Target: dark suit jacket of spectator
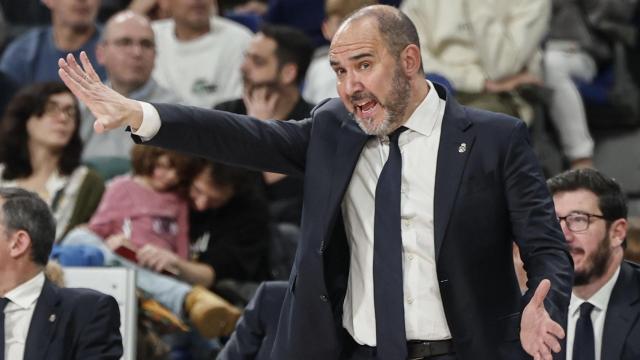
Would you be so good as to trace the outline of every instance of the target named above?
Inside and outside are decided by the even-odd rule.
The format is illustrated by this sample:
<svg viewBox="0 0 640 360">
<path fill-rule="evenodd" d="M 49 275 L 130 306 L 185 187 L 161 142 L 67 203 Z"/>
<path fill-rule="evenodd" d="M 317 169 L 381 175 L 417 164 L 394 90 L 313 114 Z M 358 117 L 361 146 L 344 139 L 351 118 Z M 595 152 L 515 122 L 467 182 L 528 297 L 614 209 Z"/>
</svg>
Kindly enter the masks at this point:
<svg viewBox="0 0 640 360">
<path fill-rule="evenodd" d="M 272 282 L 265 282 L 260 285 L 255 295 L 245 309 L 243 315 L 239 321 L 233 334 L 217 358 L 220 360 L 267 360 L 271 359 L 270 353 L 275 339 L 280 312 L 287 288 L 287 282 L 283 281 L 274 281 Z"/>
<path fill-rule="evenodd" d="M 70 288 L 59 288 L 46 279 L 34 311 L 26 341 L 24 360 L 70 360 L 75 359 L 79 360 L 90 359 L 112 360 L 120 359 L 123 353 L 122 339 L 120 332 L 120 316 L 118 304 L 113 297 L 90 289 Z"/>
</svg>

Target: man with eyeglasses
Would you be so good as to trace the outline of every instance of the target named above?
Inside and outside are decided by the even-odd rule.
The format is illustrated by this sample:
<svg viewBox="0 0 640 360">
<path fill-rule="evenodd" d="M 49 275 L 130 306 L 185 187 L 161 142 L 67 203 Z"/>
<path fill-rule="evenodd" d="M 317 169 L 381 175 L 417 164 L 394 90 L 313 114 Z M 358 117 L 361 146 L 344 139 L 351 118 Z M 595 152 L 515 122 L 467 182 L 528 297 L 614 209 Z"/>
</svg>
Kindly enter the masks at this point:
<svg viewBox="0 0 640 360">
<path fill-rule="evenodd" d="M 156 51 L 154 33 L 149 20 L 145 17 L 130 11 L 122 11 L 112 16 L 105 25 L 103 33 L 96 50 L 97 61 L 106 69 L 109 86 L 122 95 L 142 101 L 169 103 L 177 103 L 180 99 L 175 93 L 166 88 L 159 85 L 151 76 L 155 63 Z M 112 158 L 129 159 L 132 143 L 127 135 L 121 132 L 113 132 L 105 136 L 95 136 L 92 125 L 95 119 L 88 109 L 82 105 L 82 118 L 80 132 L 84 142 L 83 159 L 96 163 Z"/>
<path fill-rule="evenodd" d="M 637 265 L 623 260 L 623 252 L 627 230 L 627 206 L 620 186 L 613 180 L 593 169 L 580 169 L 566 172 L 549 179 L 547 183 L 554 200 L 556 213 L 559 220 L 574 262 L 575 271 L 574 284 L 569 309 L 567 335 L 567 359 L 578 360 L 634 359 L 640 358 L 640 269 Z"/>
</svg>

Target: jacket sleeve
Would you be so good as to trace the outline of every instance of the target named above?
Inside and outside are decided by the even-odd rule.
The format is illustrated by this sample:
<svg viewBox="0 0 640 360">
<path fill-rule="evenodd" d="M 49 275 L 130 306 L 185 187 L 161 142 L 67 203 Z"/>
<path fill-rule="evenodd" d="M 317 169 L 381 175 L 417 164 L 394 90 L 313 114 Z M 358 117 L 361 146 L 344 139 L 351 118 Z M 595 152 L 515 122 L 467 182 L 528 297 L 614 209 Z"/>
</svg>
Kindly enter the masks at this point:
<svg viewBox="0 0 640 360">
<path fill-rule="evenodd" d="M 524 123 L 518 122 L 512 133 L 504 165 L 505 183 L 505 195 L 508 203 L 514 239 L 520 248 L 520 252 L 528 278 L 524 304 L 528 303 L 540 282 L 544 279 L 550 279 L 551 289 L 545 300 L 545 308 L 555 321 L 565 326 L 567 313 L 573 281 L 573 262 L 555 214 L 553 202 L 531 147 L 528 131 Z"/>
<path fill-rule="evenodd" d="M 76 355 L 74 358 L 78 360 L 90 359 L 109 360 L 116 360 L 121 358 L 123 351 L 122 338 L 120 332 L 120 314 L 118 305 L 116 301 L 113 297 L 106 295 L 102 295 L 95 304 L 95 309 L 91 318 L 86 320 L 86 324 L 82 330 L 78 340 Z"/>
<path fill-rule="evenodd" d="M 231 337 L 219 355 L 217 360 L 250 360 L 255 359 L 262 345 L 265 334 L 265 330 L 260 318 L 261 303 L 265 292 L 265 285 L 263 282 L 257 290 L 255 295 L 248 304 Z"/>
<path fill-rule="evenodd" d="M 302 175 L 304 171 L 307 147 L 310 135 L 312 123 L 311 119 L 299 121 L 264 121 L 246 116 L 220 111 L 187 106 L 163 104 L 152 104 L 158 111 L 162 124 L 157 134 L 147 142 L 147 144 L 176 150 L 222 162 L 255 170 L 276 172 L 291 175 Z M 134 136 L 134 140 L 140 143 L 140 139 Z"/>
</svg>

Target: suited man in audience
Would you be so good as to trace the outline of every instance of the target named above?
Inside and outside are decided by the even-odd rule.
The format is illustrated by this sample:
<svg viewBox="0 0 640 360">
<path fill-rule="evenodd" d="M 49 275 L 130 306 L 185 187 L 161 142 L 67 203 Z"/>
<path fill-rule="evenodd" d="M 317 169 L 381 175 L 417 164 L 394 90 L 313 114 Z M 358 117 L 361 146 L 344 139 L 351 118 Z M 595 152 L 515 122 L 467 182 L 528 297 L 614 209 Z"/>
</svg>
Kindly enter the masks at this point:
<svg viewBox="0 0 640 360">
<path fill-rule="evenodd" d="M 243 315 L 236 326 L 236 328 L 230 339 L 225 345 L 218 357 L 219 360 L 267 360 L 271 359 L 270 355 L 276 335 L 280 312 L 287 288 L 287 282 L 283 281 L 269 281 L 261 284 L 250 302 L 245 309 Z"/>
<path fill-rule="evenodd" d="M 627 232 L 627 206 L 620 186 L 612 179 L 592 169 L 580 169 L 566 172 L 549 179 L 547 183 L 554 198 L 555 208 L 574 261 L 575 271 L 574 284 L 569 307 L 567 338 L 567 359 L 585 360 L 640 359 L 640 266 L 623 260 L 623 255 Z"/>
<path fill-rule="evenodd" d="M 55 236 L 55 222 L 47 204 L 34 193 L 18 188 L 0 188 L 0 311 L 0 360 L 24 359 L 28 360 L 45 359 L 119 359 L 123 353 L 118 304 L 113 297 L 88 289 L 69 289 L 56 287 L 45 277 L 43 270 L 47 262 Z"/>
</svg>

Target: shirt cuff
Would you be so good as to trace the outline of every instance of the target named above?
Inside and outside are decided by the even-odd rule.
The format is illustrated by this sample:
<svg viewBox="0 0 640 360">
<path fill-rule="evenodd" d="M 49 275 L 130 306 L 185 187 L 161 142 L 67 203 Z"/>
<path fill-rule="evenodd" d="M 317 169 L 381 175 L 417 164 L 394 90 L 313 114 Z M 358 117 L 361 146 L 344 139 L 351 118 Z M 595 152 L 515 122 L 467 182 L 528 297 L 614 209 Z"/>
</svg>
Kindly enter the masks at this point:
<svg viewBox="0 0 640 360">
<path fill-rule="evenodd" d="M 143 116 L 142 122 L 140 126 L 137 130 L 132 129 L 132 134 L 139 136 L 145 141 L 149 140 L 155 136 L 159 130 L 161 125 L 160 117 L 155 107 L 150 104 L 146 102 L 138 101 L 142 108 Z"/>
</svg>

